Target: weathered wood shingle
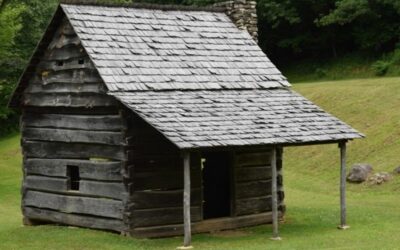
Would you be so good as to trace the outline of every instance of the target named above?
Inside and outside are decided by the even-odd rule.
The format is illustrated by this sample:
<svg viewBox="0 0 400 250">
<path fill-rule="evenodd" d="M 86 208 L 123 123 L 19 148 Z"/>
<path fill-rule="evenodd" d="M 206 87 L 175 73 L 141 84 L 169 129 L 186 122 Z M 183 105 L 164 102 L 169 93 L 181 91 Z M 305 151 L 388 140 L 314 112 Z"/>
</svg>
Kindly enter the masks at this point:
<svg viewBox="0 0 400 250">
<path fill-rule="evenodd" d="M 243 89 L 287 87 L 289 84 L 286 79 L 264 54 L 248 33 L 238 29 L 224 13 L 219 13 L 200 11 L 169 11 L 113 7 L 61 5 L 67 16 L 108 87 L 110 92 L 121 91 L 155 90 L 212 89 Z"/>
<path fill-rule="evenodd" d="M 292 91 L 284 89 L 275 90 L 229 90 L 179 91 L 119 93 L 114 93 L 122 102 L 126 104 L 162 133 L 180 148 L 189 148 L 281 144 L 319 143 L 326 141 L 337 141 L 363 137 L 358 132 L 336 118 L 327 113 L 300 95 Z"/>
</svg>

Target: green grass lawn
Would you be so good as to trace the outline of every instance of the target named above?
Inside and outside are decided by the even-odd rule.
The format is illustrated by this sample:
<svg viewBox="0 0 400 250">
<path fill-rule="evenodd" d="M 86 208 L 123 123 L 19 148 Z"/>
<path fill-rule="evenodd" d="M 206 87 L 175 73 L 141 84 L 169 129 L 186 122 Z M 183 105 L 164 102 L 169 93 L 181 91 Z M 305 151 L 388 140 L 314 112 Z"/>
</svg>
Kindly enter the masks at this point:
<svg viewBox="0 0 400 250">
<path fill-rule="evenodd" d="M 339 222 L 339 151 L 336 144 L 285 149 L 284 175 L 287 210 L 285 222 L 281 226 L 282 241 L 278 242 L 269 240 L 271 233 L 271 225 L 266 225 L 221 233 L 194 235 L 193 242 L 195 249 L 339 249 L 400 249 L 400 175 L 389 183 L 379 186 L 348 184 L 348 222 L 352 229 L 342 231 L 335 229 Z M 377 171 L 391 171 L 400 164 L 400 78 L 379 78 L 381 79 L 357 80 L 294 85 L 294 89 L 308 97 L 327 111 L 342 119 L 367 135 L 367 139 L 354 141 L 349 144 L 349 165 L 358 162 L 367 162 L 372 164 Z M 23 227 L 21 222 L 20 201 L 21 160 L 18 134 L 0 140 L 0 249 L 131 249 L 174 249 L 182 243 L 181 237 L 153 240 L 125 238 L 117 234 L 99 231 L 66 227 L 52 226 Z"/>
</svg>

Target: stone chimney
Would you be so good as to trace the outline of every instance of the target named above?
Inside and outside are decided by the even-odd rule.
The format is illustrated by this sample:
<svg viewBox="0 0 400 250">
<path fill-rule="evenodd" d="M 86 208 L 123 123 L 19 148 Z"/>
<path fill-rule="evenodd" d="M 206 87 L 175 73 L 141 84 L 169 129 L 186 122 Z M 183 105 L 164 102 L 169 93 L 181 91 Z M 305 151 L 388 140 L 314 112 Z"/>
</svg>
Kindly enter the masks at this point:
<svg viewBox="0 0 400 250">
<path fill-rule="evenodd" d="M 231 1 L 222 2 L 214 4 L 215 7 L 220 7 L 224 8 L 226 13 L 232 20 L 236 25 L 240 29 L 248 31 L 255 41 L 258 41 L 258 28 L 257 24 L 258 22 L 257 17 L 256 4 L 256 0 L 229 0 Z"/>
</svg>

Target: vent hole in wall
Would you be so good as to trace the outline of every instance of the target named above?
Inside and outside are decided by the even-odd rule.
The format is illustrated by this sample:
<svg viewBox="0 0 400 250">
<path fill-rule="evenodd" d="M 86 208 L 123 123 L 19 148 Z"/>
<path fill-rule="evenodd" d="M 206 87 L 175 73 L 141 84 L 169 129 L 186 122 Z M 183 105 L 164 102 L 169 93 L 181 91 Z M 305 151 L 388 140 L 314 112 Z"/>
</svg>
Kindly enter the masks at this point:
<svg viewBox="0 0 400 250">
<path fill-rule="evenodd" d="M 60 67 L 64 65 L 64 61 L 58 61 L 57 60 L 56 65 Z"/>
<path fill-rule="evenodd" d="M 79 59 L 78 61 L 78 65 L 79 64 L 81 65 L 85 63 L 85 60 L 83 59 Z"/>
<path fill-rule="evenodd" d="M 67 170 L 68 186 L 68 190 L 77 191 L 79 191 L 80 183 L 80 178 L 79 167 L 77 166 L 67 166 Z"/>
</svg>

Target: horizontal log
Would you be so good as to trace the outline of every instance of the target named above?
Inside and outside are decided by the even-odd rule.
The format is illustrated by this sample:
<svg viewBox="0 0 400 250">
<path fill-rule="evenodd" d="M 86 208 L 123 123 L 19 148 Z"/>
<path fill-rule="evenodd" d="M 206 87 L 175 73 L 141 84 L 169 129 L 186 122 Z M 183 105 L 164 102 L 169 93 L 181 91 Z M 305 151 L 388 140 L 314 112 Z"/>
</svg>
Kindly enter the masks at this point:
<svg viewBox="0 0 400 250">
<path fill-rule="evenodd" d="M 139 140 L 132 142 L 131 140 L 128 144 L 132 145 L 132 149 L 129 159 L 129 161 L 134 161 L 138 159 L 142 159 L 145 158 L 150 159 L 154 157 L 168 157 L 172 155 L 176 155 L 174 156 L 180 155 L 179 149 L 173 144 L 172 143 L 165 140 L 162 140 L 158 142 L 152 143 L 146 144 L 148 143 L 144 143 Z"/>
<path fill-rule="evenodd" d="M 271 194 L 271 180 L 259 180 L 261 181 L 257 181 L 238 183 L 236 185 L 236 198 L 238 199 L 256 197 L 266 196 Z"/>
<path fill-rule="evenodd" d="M 71 159 L 83 159 L 100 158 L 112 160 L 124 160 L 125 158 L 124 148 L 121 146 L 101 145 L 93 144 L 71 143 L 53 142 L 25 141 L 22 142 L 24 156 L 28 158 L 35 158 L 58 159 L 68 158 Z"/>
<path fill-rule="evenodd" d="M 247 167 L 255 166 L 260 167 L 258 166 L 263 166 L 270 163 L 271 159 L 271 153 L 269 152 L 258 152 L 254 153 L 237 153 L 236 156 L 236 163 L 238 166 Z"/>
<path fill-rule="evenodd" d="M 26 113 L 22 117 L 22 122 L 25 127 L 38 127 L 49 128 L 72 129 L 77 129 L 93 131 L 120 131 L 126 128 L 126 127 L 122 118 L 120 115 L 82 115 L 48 114 Z"/>
<path fill-rule="evenodd" d="M 133 221 L 134 227 L 143 227 L 159 225 L 163 225 L 183 223 L 183 207 L 175 207 L 173 208 L 146 209 L 142 210 L 134 210 L 133 215 Z M 191 219 L 193 222 L 202 220 L 201 215 L 201 207 L 191 207 Z"/>
<path fill-rule="evenodd" d="M 48 47 L 48 50 L 58 49 L 67 46 L 77 46 L 81 44 L 81 42 L 79 38 L 76 35 L 74 36 L 62 34 L 57 34 L 59 35 L 55 37 Z"/>
<path fill-rule="evenodd" d="M 49 209 L 56 210 L 60 212 L 70 213 L 85 214 L 104 217 L 122 219 L 123 215 L 122 216 L 123 203 L 120 201 L 108 199 L 62 195 L 28 190 L 24 198 L 23 203 L 23 207 L 29 207 L 44 208 Z"/>
<path fill-rule="evenodd" d="M 137 191 L 133 193 L 132 199 L 134 202 L 134 209 L 158 208 L 169 207 L 177 207 L 182 206 L 183 196 L 183 190 L 148 190 L 144 191 Z M 196 188 L 191 190 L 191 206 L 198 206 L 202 204 L 201 197 L 201 188 Z"/>
<path fill-rule="evenodd" d="M 41 84 L 36 84 L 32 83 L 28 85 L 29 86 L 25 89 L 25 93 L 106 93 L 107 90 L 104 84 L 100 83 L 63 83 L 47 84 L 45 85 Z"/>
<path fill-rule="evenodd" d="M 61 70 L 55 71 L 54 69 L 48 70 L 44 69 L 40 70 L 39 68 L 36 74 L 31 80 L 30 83 L 36 84 L 40 84 L 47 85 L 45 84 L 68 83 L 74 84 L 81 83 L 96 83 L 103 82 L 97 71 L 93 68 L 89 68 L 82 66 L 82 68 L 77 69 Z"/>
<path fill-rule="evenodd" d="M 46 51 L 46 55 L 45 53 L 43 60 L 67 60 L 73 58 L 82 57 L 86 56 L 86 52 L 82 46 L 68 45 L 70 46 L 65 46 L 61 48 L 55 48 L 51 50 Z"/>
<path fill-rule="evenodd" d="M 253 226 L 270 223 L 272 222 L 272 215 L 270 211 L 265 213 L 242 216 L 211 219 L 192 223 L 192 233 L 200 233 L 213 232 L 217 231 L 235 229 L 244 227 Z M 181 235 L 183 234 L 183 224 L 177 224 L 175 225 L 171 225 L 148 227 L 144 227 L 136 228 L 131 231 L 131 235 L 137 237 L 146 237 L 148 238 L 165 237 Z M 279 213 L 279 217 L 282 217 L 282 213 Z"/>
<path fill-rule="evenodd" d="M 68 20 L 66 19 L 64 19 L 62 25 L 59 30 L 60 31 L 59 33 L 64 35 L 71 36 L 76 36 L 76 34 L 72 26 Z"/>
<path fill-rule="evenodd" d="M 68 182 L 67 178 L 60 178 L 37 176 L 29 176 L 29 175 L 25 177 L 23 185 L 25 189 L 31 189 L 48 191 L 57 192 L 66 192 L 68 189 Z"/>
<path fill-rule="evenodd" d="M 79 191 L 72 191 L 73 195 L 86 196 L 84 195 L 93 196 L 122 200 L 128 195 L 122 182 L 112 183 L 114 182 L 102 182 L 96 181 L 80 180 L 79 184 Z M 56 192 L 62 194 L 69 195 L 70 190 L 69 190 L 67 178 L 59 178 L 39 176 L 31 176 L 27 175 L 24 181 L 24 188 L 32 190 L 37 190 L 51 192 Z"/>
<path fill-rule="evenodd" d="M 94 107 L 89 109 L 84 107 L 49 107 L 29 106 L 25 106 L 23 111 L 35 114 L 59 114 L 72 115 L 102 115 L 106 116 L 111 115 L 118 115 L 121 110 L 121 106 L 99 107 Z"/>
<path fill-rule="evenodd" d="M 83 179 L 95 180 L 116 181 L 122 181 L 121 168 L 122 170 L 122 162 L 99 162 L 87 160 L 58 159 L 29 159 L 29 158 L 24 161 L 25 173 L 28 175 L 38 175 L 58 177 L 67 177 L 67 172 L 66 165 L 79 166 L 80 176 Z"/>
<path fill-rule="evenodd" d="M 125 145 L 124 134 L 121 132 L 114 132 L 79 130 L 75 129 L 71 130 L 55 128 L 23 128 L 22 131 L 22 135 L 25 140 L 36 140 L 40 141 L 61 142 L 66 142 L 71 143 L 75 142 L 82 143 L 92 143 L 96 144 L 117 145 Z"/>
<path fill-rule="evenodd" d="M 77 71 L 82 72 L 82 70 L 89 70 L 90 74 L 92 74 L 91 72 L 96 69 L 89 58 L 87 57 L 83 57 L 79 58 L 76 58 L 68 60 L 60 61 L 41 61 L 39 65 L 38 64 L 37 73 L 39 74 L 42 72 L 49 72 L 49 76 L 56 74 L 67 73 L 68 75 L 68 72 L 62 72 L 65 71 Z M 53 81 L 48 81 L 47 80 L 52 78 L 48 78 L 43 81 L 43 83 L 49 83 Z M 37 83 L 39 79 L 34 79 L 34 82 Z M 96 75 L 92 75 L 89 77 L 99 77 Z M 57 84 L 60 81 L 56 81 Z"/>
<path fill-rule="evenodd" d="M 173 155 L 167 156 L 166 157 L 159 155 L 161 156 L 155 157 L 149 157 L 137 158 L 132 161 L 134 165 L 135 171 L 136 173 L 147 172 L 154 172 L 166 170 L 173 171 L 183 171 L 183 164 L 182 159 L 178 156 Z M 132 154 L 135 154 L 135 151 L 132 151 Z"/>
<path fill-rule="evenodd" d="M 236 180 L 239 182 L 243 182 L 260 180 L 264 180 L 271 179 L 271 168 L 268 166 L 263 166 L 261 167 L 256 167 L 246 168 L 240 167 L 236 169 Z"/>
<path fill-rule="evenodd" d="M 271 196 L 264 196 L 266 197 L 261 197 L 246 199 L 240 199 L 236 201 L 236 215 L 240 216 L 241 215 L 255 214 L 273 210 L 272 209 Z"/>
<path fill-rule="evenodd" d="M 122 200 L 126 198 L 127 198 L 128 194 L 122 182 L 118 183 L 112 183 L 93 181 L 81 180 L 80 183 L 80 188 L 79 192 L 83 194 L 94 195 L 96 196 L 110 198 Z"/>
<path fill-rule="evenodd" d="M 30 219 L 56 223 L 81 227 L 97 229 L 110 230 L 120 232 L 124 230 L 124 225 L 121 220 L 101 218 L 101 217 L 88 216 L 73 214 L 64 213 L 56 211 L 45 209 L 41 209 L 30 207 L 23 207 L 23 213 L 26 217 Z"/>
<path fill-rule="evenodd" d="M 144 172 L 172 171 L 183 171 L 183 160 L 180 155 L 181 154 L 159 155 L 155 154 L 154 156 L 136 155 L 136 151 L 134 149 L 130 152 L 131 154 L 131 158 L 135 166 L 135 172 L 139 173 Z M 196 153 L 191 153 L 191 163 L 190 163 L 192 171 L 200 171 L 201 167 L 201 162 L 200 155 Z"/>
<path fill-rule="evenodd" d="M 183 189 L 183 169 L 180 170 L 176 171 L 161 170 L 163 171 L 148 172 L 134 173 L 134 190 L 138 191 L 143 190 L 166 189 Z M 191 182 L 193 189 L 201 186 L 201 180 L 200 169 L 197 169 L 197 171 L 191 171 Z"/>
<path fill-rule="evenodd" d="M 103 107 L 118 106 L 118 101 L 114 98 L 110 96 L 102 94 L 96 94 L 78 93 L 80 94 L 72 93 L 47 93 L 33 94 L 25 93 L 23 99 L 23 105 L 27 106 L 50 107 L 66 107 L 75 108 L 77 107 L 84 108 Z"/>
</svg>

